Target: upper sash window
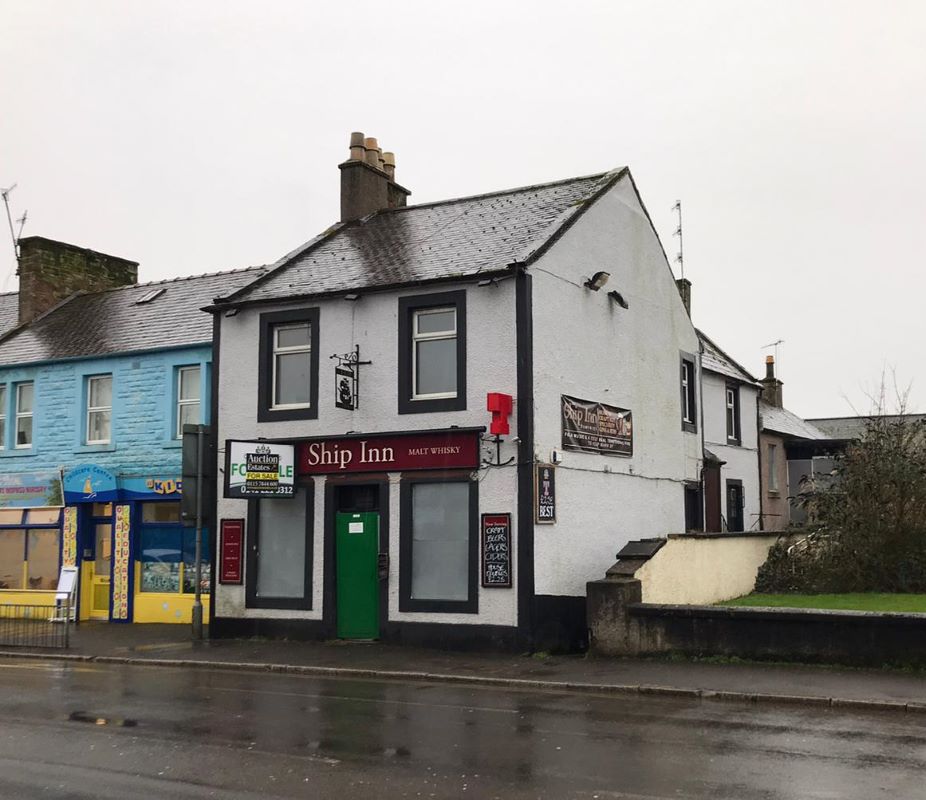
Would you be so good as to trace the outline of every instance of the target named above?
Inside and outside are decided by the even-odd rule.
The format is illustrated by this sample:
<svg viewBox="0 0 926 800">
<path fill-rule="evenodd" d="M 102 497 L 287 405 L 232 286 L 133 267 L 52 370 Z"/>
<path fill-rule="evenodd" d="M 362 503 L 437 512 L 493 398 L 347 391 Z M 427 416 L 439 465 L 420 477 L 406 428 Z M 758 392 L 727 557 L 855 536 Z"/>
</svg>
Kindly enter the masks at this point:
<svg viewBox="0 0 926 800">
<path fill-rule="evenodd" d="M 319 308 L 312 308 L 262 314 L 260 318 L 258 421 L 316 419 L 318 415 L 319 327 Z"/>
</svg>

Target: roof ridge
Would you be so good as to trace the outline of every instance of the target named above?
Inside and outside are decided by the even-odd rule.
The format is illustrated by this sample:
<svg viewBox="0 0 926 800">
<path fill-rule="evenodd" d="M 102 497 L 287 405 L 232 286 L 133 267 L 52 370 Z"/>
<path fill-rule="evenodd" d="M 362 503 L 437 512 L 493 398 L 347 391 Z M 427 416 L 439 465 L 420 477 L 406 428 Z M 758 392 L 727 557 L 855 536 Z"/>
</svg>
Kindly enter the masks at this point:
<svg viewBox="0 0 926 800">
<path fill-rule="evenodd" d="M 267 269 L 269 265 L 257 265 L 227 270 L 221 270 L 213 272 L 169 278 L 145 282 L 140 282 L 86 292 L 84 294 L 91 295 L 122 291 L 130 289 L 143 288 L 164 285 L 205 278 L 242 273 Z"/>
<path fill-rule="evenodd" d="M 607 171 L 523 186 L 483 193 L 452 198 L 411 205 L 390 209 L 382 209 L 373 213 L 371 217 L 432 207 L 454 203 L 480 200 L 498 196 L 515 194 L 588 180 L 601 180 L 613 173 L 619 172 L 627 167 L 619 167 Z"/>
<path fill-rule="evenodd" d="M 698 336 L 704 339 L 754 383 L 759 383 L 758 379 L 753 376 L 749 371 L 727 353 L 712 339 L 699 328 L 695 326 L 695 330 Z"/>
</svg>

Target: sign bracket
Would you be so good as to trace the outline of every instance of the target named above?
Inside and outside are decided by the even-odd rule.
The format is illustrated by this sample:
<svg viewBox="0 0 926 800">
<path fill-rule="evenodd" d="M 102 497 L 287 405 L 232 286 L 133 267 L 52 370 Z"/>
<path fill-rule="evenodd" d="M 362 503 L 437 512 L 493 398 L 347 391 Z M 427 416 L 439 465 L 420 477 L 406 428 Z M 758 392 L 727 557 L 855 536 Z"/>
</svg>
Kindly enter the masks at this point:
<svg viewBox="0 0 926 800">
<path fill-rule="evenodd" d="M 359 366 L 372 364 L 372 360 L 362 361 L 360 357 L 360 346 L 356 344 L 354 350 L 348 353 L 331 355 L 329 359 L 337 359 L 335 370 L 335 407 L 347 410 L 356 410 L 359 406 Z"/>
</svg>

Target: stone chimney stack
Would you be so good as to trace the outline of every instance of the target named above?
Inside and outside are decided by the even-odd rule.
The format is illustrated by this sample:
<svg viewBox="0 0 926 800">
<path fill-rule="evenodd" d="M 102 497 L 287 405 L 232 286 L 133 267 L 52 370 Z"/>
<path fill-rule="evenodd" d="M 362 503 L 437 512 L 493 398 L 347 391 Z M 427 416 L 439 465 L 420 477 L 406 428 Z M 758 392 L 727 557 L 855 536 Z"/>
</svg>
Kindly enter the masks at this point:
<svg viewBox="0 0 926 800">
<path fill-rule="evenodd" d="M 38 236 L 31 236 L 20 239 L 19 278 L 19 324 L 28 323 L 77 291 L 97 291 L 137 283 L 138 263 Z"/>
<path fill-rule="evenodd" d="M 770 405 L 780 408 L 782 408 L 782 389 L 783 383 L 775 377 L 775 360 L 773 355 L 766 356 L 766 376 L 759 381 L 762 387 L 760 394 L 761 399 Z"/>
<path fill-rule="evenodd" d="M 676 284 L 684 306 L 689 317 L 691 317 L 691 281 L 684 278 L 676 279 Z"/>
<path fill-rule="evenodd" d="M 383 152 L 375 138 L 367 137 L 361 132 L 351 133 L 349 159 L 338 166 L 341 172 L 341 222 L 347 222 L 361 218 L 377 211 L 402 207 L 406 206 L 406 198 L 412 193 L 395 182 L 395 155 L 391 152 Z"/>
</svg>

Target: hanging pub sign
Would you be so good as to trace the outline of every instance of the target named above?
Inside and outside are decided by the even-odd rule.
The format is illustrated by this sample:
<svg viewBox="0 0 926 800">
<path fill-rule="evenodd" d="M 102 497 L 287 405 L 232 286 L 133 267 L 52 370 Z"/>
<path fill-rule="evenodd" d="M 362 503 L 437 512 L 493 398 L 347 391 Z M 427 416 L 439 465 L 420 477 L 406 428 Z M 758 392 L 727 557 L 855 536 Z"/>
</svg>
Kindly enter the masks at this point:
<svg viewBox="0 0 926 800">
<path fill-rule="evenodd" d="M 243 580 L 243 575 L 244 519 L 223 519 L 221 523 L 220 536 L 220 567 L 219 582 L 223 584 L 241 584 Z"/>
<path fill-rule="evenodd" d="M 335 371 L 335 404 L 337 408 L 348 410 L 354 410 L 356 407 L 356 393 L 355 389 L 356 383 L 355 367 L 350 364 L 347 363 L 336 366 Z"/>
<path fill-rule="evenodd" d="M 535 469 L 535 522 L 539 524 L 556 523 L 555 469 L 553 465 L 545 464 L 536 464 Z"/>
<path fill-rule="evenodd" d="M 479 433 L 485 429 L 472 430 L 459 429 L 426 433 L 370 435 L 305 440 L 297 444 L 297 470 L 299 475 L 316 474 L 396 471 L 427 469 L 473 469 L 478 467 L 480 454 Z"/>
<path fill-rule="evenodd" d="M 253 442 L 227 440 L 226 445 L 225 498 L 269 498 L 292 497 L 294 493 L 294 445 L 272 443 L 263 441 Z"/>
<path fill-rule="evenodd" d="M 632 438 L 632 415 L 631 411 L 595 402 L 583 400 L 563 395 L 561 399 L 562 425 L 562 445 L 564 449 L 614 456 L 633 456 Z"/>
<path fill-rule="evenodd" d="M 491 514 L 486 513 L 481 515 L 482 545 L 482 586 L 486 588 L 508 588 L 512 587 L 511 564 L 511 515 L 507 513 Z"/>
</svg>

